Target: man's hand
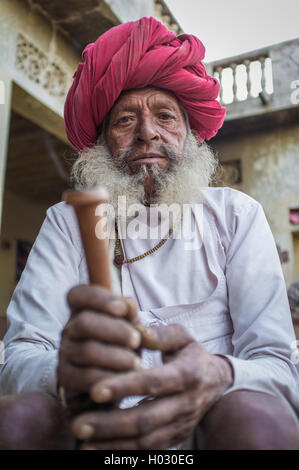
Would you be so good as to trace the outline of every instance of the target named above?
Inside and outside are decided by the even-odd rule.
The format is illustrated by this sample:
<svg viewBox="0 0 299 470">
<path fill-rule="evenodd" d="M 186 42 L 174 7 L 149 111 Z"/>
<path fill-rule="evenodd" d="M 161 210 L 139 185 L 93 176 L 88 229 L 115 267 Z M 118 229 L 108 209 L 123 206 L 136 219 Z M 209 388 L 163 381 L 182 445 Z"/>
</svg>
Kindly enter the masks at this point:
<svg viewBox="0 0 299 470">
<path fill-rule="evenodd" d="M 124 298 L 115 296 L 111 292 L 97 286 L 87 285 L 83 285 L 72 288 L 68 295 L 68 302 L 71 309 L 71 318 L 63 330 L 59 352 L 58 377 L 58 383 L 64 388 L 67 401 L 76 397 L 81 394 L 88 393 L 93 385 L 103 379 L 112 376 L 117 372 L 127 372 L 137 369 L 140 364 L 140 360 L 135 350 L 139 347 L 141 339 L 140 333 L 134 328 L 126 318 L 128 314 L 129 307 Z"/>
<path fill-rule="evenodd" d="M 98 411 L 84 413 L 74 419 L 72 425 L 72 431 L 77 438 L 86 441 L 81 445 L 81 449 L 93 448 L 98 449 L 166 449 L 176 444 L 189 436 L 202 417 L 211 406 L 232 383 L 232 369 L 226 360 L 217 356 L 207 353 L 203 347 L 191 337 L 181 325 L 174 324 L 166 327 L 161 327 L 154 329 L 159 341 L 163 341 L 163 353 L 164 365 L 148 370 L 141 370 L 118 375 L 101 381 L 93 386 L 90 393 L 93 400 L 98 403 L 104 403 L 111 400 L 117 402 L 124 397 L 132 395 L 143 395 L 148 396 L 138 406 L 128 409 L 115 409 L 108 411 Z"/>
</svg>

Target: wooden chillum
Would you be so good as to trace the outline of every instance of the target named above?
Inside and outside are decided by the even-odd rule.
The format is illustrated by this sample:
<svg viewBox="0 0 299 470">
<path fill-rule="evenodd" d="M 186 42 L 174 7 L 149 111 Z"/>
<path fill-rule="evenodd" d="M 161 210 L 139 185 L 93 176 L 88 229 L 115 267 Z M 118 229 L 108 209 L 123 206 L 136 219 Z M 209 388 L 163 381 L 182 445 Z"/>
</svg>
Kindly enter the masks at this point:
<svg viewBox="0 0 299 470">
<path fill-rule="evenodd" d="M 100 204 L 106 204 L 108 201 L 108 193 L 104 187 L 99 186 L 88 190 L 70 190 L 63 193 L 63 198 L 66 202 L 74 207 L 76 214 L 86 258 L 90 282 L 105 288 L 111 290 L 110 264 L 109 257 L 109 248 L 107 235 L 102 231 L 104 224 L 100 224 L 101 220 L 101 215 L 96 214 L 97 209 Z M 128 313 L 127 318 L 141 334 L 142 342 L 142 346 L 151 349 L 163 349 L 163 344 L 158 341 L 150 329 L 143 326 L 138 317 L 136 306 L 134 302 L 129 298 L 125 298 L 128 305 Z"/>
<path fill-rule="evenodd" d="M 101 187 L 97 187 L 89 190 L 75 191 L 66 191 L 63 195 L 64 200 L 69 204 L 73 206 L 76 214 L 86 258 L 90 282 L 93 284 L 99 285 L 111 290 L 110 271 L 108 249 L 108 238 L 104 236 L 104 233 L 98 233 L 96 229 L 99 218 L 95 213 L 99 205 L 108 203 L 108 194 L 105 188 Z"/>
</svg>

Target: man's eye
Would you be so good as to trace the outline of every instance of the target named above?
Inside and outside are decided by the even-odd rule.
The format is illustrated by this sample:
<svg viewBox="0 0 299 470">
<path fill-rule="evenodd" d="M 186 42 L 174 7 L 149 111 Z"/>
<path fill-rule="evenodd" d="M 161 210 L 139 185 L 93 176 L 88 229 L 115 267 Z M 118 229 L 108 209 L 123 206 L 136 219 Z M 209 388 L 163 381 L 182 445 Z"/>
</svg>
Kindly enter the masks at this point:
<svg viewBox="0 0 299 470">
<path fill-rule="evenodd" d="M 161 113 L 159 116 L 160 119 L 165 121 L 173 119 L 173 116 L 167 113 Z"/>
<path fill-rule="evenodd" d="M 119 118 L 116 123 L 117 124 L 125 124 L 129 123 L 132 119 L 132 117 L 130 116 L 122 116 L 124 117 Z"/>
</svg>

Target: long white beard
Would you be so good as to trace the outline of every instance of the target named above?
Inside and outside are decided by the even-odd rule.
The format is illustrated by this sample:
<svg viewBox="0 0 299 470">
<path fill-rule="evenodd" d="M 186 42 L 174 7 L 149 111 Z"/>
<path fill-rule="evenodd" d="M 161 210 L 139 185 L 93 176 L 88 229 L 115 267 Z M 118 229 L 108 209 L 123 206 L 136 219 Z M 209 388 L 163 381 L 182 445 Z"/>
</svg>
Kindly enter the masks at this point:
<svg viewBox="0 0 299 470">
<path fill-rule="evenodd" d="M 124 196 L 128 207 L 132 204 L 146 204 L 146 196 L 144 188 L 144 184 L 148 171 L 151 171 L 155 182 L 155 188 L 154 199 L 149 202 L 153 204 L 163 204 L 170 205 L 174 203 L 182 205 L 186 204 L 199 203 L 203 200 L 201 189 L 209 185 L 215 172 L 218 163 L 213 153 L 206 143 L 199 145 L 194 135 L 190 131 L 185 141 L 182 164 L 172 164 L 169 170 L 162 170 L 156 165 L 151 165 L 150 170 L 146 165 L 142 165 L 138 174 L 128 174 L 122 169 L 117 167 L 105 143 L 98 144 L 82 152 L 72 167 L 71 178 L 72 185 L 77 189 L 90 188 L 99 185 L 105 186 L 109 194 L 109 202 L 117 212 L 118 196 Z"/>
</svg>

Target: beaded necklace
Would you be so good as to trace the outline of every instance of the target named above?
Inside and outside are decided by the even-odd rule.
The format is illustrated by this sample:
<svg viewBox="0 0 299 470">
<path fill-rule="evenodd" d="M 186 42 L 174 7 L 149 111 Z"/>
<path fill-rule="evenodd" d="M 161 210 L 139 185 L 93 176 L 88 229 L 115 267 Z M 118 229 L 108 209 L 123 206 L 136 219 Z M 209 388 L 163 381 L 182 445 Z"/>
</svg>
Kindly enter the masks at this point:
<svg viewBox="0 0 299 470">
<path fill-rule="evenodd" d="M 119 267 L 123 264 L 130 263 L 140 260 L 151 254 L 152 254 L 165 244 L 165 243 L 170 237 L 173 232 L 173 228 L 170 228 L 166 236 L 167 237 L 162 238 L 158 244 L 156 246 L 142 254 L 136 257 L 128 259 L 124 259 L 124 257 L 120 252 L 120 240 L 118 236 L 118 231 L 116 225 L 116 240 L 114 252 L 114 264 Z"/>
</svg>

